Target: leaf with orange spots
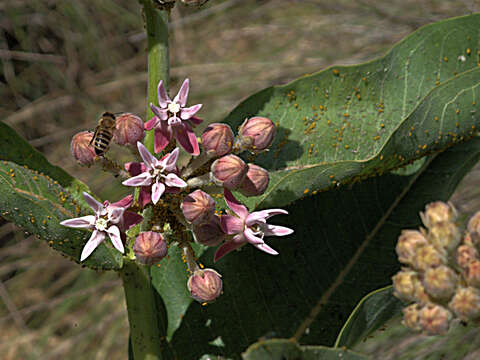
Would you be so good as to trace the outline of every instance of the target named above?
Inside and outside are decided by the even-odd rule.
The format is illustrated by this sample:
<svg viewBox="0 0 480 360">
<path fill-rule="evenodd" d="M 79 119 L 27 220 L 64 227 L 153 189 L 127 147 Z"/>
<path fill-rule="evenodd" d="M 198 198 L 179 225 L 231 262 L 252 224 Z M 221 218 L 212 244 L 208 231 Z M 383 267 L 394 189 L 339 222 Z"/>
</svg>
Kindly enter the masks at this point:
<svg viewBox="0 0 480 360">
<path fill-rule="evenodd" d="M 443 21 L 421 28 L 396 45 L 382 58 L 363 64 L 351 66 L 336 66 L 296 80 L 288 84 L 265 89 L 245 100 L 227 116 L 226 121 L 235 129 L 246 117 L 266 116 L 278 125 L 276 139 L 270 150 L 257 156 L 255 163 L 269 170 L 271 177 L 267 191 L 261 197 L 242 199 L 251 207 L 271 207 L 282 206 L 309 195 L 361 180 L 396 169 L 426 155 L 439 152 L 454 144 L 472 137 L 480 125 L 480 70 L 477 52 L 480 48 L 479 13 Z"/>
<path fill-rule="evenodd" d="M 22 228 L 23 230 L 44 240 L 54 249 L 78 262 L 81 251 L 91 234 L 91 231 L 83 231 L 65 227 L 59 224 L 62 220 L 77 217 L 81 214 L 81 208 L 69 192 L 56 181 L 38 172 L 8 161 L 0 161 L 0 216 Z M 123 259 L 121 254 L 116 250 L 102 243 L 83 264 L 91 268 L 108 270 L 121 268 Z"/>
</svg>

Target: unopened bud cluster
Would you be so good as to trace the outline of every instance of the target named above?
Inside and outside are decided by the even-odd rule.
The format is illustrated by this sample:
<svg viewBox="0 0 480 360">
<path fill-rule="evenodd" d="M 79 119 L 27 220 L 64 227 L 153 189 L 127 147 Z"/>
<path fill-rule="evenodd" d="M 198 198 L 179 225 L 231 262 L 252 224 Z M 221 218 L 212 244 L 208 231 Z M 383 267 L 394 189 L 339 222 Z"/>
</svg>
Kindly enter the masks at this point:
<svg viewBox="0 0 480 360">
<path fill-rule="evenodd" d="M 403 230 L 397 242 L 396 250 L 399 261 L 405 265 L 393 278 L 394 294 L 398 298 L 413 304 L 403 309 L 404 318 L 403 323 L 412 330 L 422 332 L 429 335 L 446 334 L 453 319 L 458 319 L 466 322 L 480 320 L 480 259 L 479 255 L 480 243 L 480 212 L 476 213 L 469 221 L 466 231 L 462 232 L 456 222 L 457 218 L 457 213 L 453 205 L 441 202 L 435 202 L 427 205 L 425 211 L 419 214 L 425 227 L 418 230 Z"/>
</svg>

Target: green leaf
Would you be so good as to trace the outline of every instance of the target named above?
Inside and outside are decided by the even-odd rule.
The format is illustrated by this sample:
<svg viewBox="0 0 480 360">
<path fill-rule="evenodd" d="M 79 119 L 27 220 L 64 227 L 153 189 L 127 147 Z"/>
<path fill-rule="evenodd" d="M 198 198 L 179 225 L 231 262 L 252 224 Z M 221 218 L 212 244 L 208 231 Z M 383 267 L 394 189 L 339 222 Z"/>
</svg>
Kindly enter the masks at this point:
<svg viewBox="0 0 480 360">
<path fill-rule="evenodd" d="M 63 220 L 80 216 L 80 207 L 67 190 L 45 175 L 8 161 L 0 161 L 0 215 L 7 220 L 16 224 L 29 233 L 34 234 L 46 241 L 51 247 L 78 262 L 83 247 L 90 236 L 91 232 L 68 228 L 59 224 Z M 83 264 L 91 268 L 108 270 L 122 268 L 122 255 L 114 249 L 102 243 Z"/>
<path fill-rule="evenodd" d="M 270 339 L 272 340 L 262 341 L 256 343 L 249 347 L 242 357 L 245 360 L 335 360 L 339 359 L 354 360 L 366 360 L 367 357 L 358 353 L 343 349 L 337 349 L 320 346 L 300 346 L 293 341 L 281 339 Z"/>
<path fill-rule="evenodd" d="M 419 213 L 428 202 L 448 199 L 461 179 L 480 158 L 480 139 L 475 139 L 457 145 L 426 161 L 424 167 L 410 177 L 388 174 L 319 194 L 296 202 L 287 208 L 290 215 L 272 217 L 268 223 L 293 227 L 296 233 L 284 238 L 267 237 L 266 242 L 280 253 L 277 257 L 265 254 L 248 245 L 239 252 L 232 253 L 213 265 L 212 260 L 215 249 L 209 248 L 200 259 L 206 266 L 215 268 L 223 277 L 223 295 L 214 303 L 204 307 L 194 303 L 189 307 L 171 341 L 173 348 L 177 349 L 179 358 L 197 358 L 204 354 L 216 354 L 227 357 L 237 355 L 250 344 L 263 337 L 295 338 L 303 344 L 332 346 L 343 324 L 362 297 L 374 290 L 390 284 L 391 278 L 399 269 L 394 248 L 401 229 L 420 227 Z"/>
<path fill-rule="evenodd" d="M 278 124 L 276 139 L 270 151 L 260 154 L 254 162 L 271 171 L 270 184 L 264 195 L 253 199 L 244 199 L 250 205 L 261 207 L 282 206 L 312 193 L 352 182 L 397 168 L 425 155 L 441 151 L 454 143 L 472 135 L 474 129 L 480 127 L 480 71 L 477 54 L 480 37 L 478 30 L 480 14 L 442 21 L 421 28 L 396 45 L 384 57 L 364 64 L 352 66 L 337 66 L 296 80 L 286 85 L 269 87 L 246 99 L 225 120 L 235 128 L 247 117 L 256 115 L 269 117 Z"/>
<path fill-rule="evenodd" d="M 365 338 L 383 325 L 392 318 L 401 314 L 401 311 L 405 304 L 394 296 L 392 286 L 374 291 L 363 298 L 355 308 L 346 322 L 336 340 L 335 347 L 339 347 L 343 346 L 351 348 L 357 343 Z"/>
<path fill-rule="evenodd" d="M 193 300 L 186 286 L 189 276 L 186 265 L 183 261 L 181 249 L 177 246 L 170 246 L 167 257 L 161 261 L 160 266 L 152 266 L 151 271 L 152 283 L 163 301 L 167 312 L 168 327 L 167 328 L 167 338 L 170 339 L 173 334 L 180 325 L 183 317 L 186 311 Z M 194 251 L 199 257 L 202 253 L 202 246 L 193 244 Z"/>
<path fill-rule="evenodd" d="M 84 191 L 89 192 L 88 188 L 84 183 L 79 180 L 74 178 L 61 168 L 53 165 L 49 163 L 45 156 L 32 147 L 30 144 L 5 123 L 0 122 L 0 160 L 6 160 L 29 168 L 40 172 L 56 181 L 65 189 L 70 193 L 72 197 L 82 208 L 89 209 L 86 205 L 82 193 Z"/>
</svg>

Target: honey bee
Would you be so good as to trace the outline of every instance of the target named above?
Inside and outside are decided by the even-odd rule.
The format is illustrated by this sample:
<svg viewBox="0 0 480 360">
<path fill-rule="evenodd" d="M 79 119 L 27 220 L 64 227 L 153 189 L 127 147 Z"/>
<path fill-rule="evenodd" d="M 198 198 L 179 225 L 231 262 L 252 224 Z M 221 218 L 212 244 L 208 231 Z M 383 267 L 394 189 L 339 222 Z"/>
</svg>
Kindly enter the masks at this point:
<svg viewBox="0 0 480 360">
<path fill-rule="evenodd" d="M 93 136 L 90 142 L 93 146 L 95 150 L 95 154 L 98 156 L 102 156 L 108 151 L 115 127 L 116 116 L 109 112 L 105 112 L 99 120 Z"/>
</svg>

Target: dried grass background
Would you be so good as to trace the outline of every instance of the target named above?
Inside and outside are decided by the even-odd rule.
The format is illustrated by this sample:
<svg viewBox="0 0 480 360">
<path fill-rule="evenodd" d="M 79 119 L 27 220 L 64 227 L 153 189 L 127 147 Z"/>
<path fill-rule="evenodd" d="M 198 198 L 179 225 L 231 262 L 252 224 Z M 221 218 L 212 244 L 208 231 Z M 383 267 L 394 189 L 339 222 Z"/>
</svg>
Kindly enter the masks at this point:
<svg viewBox="0 0 480 360">
<path fill-rule="evenodd" d="M 171 90 L 175 93 L 185 77 L 191 78 L 190 104 L 204 103 L 200 116 L 209 121 L 219 121 L 246 96 L 269 85 L 285 83 L 303 74 L 317 71 L 333 64 L 356 64 L 379 56 L 404 37 L 422 25 L 450 17 L 480 11 L 480 2 L 473 0 L 394 0 L 388 1 L 368 0 L 211 0 L 200 9 L 177 6 L 171 13 Z M 96 170 L 80 168 L 70 156 L 69 141 L 73 134 L 81 130 L 94 128 L 98 117 L 105 109 L 114 112 L 129 111 L 144 116 L 146 107 L 146 45 L 140 6 L 133 0 L 72 1 L 52 0 L 0 0 L 0 119 L 12 126 L 53 163 L 63 167 L 90 185 L 91 189 L 104 198 L 117 198 L 121 188 L 112 184 L 111 177 Z M 7 359 L 126 359 L 128 327 L 121 283 L 115 273 L 102 273 L 86 270 L 53 252 L 45 243 L 27 237 L 12 224 L 0 223 L 0 358 Z M 480 196 L 478 188 L 479 171 L 474 169 L 453 199 L 462 211 L 469 212 L 478 207 Z"/>
</svg>

